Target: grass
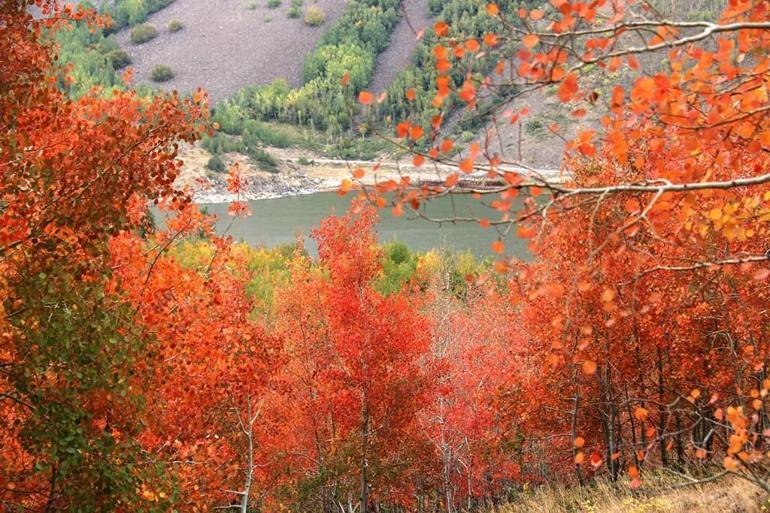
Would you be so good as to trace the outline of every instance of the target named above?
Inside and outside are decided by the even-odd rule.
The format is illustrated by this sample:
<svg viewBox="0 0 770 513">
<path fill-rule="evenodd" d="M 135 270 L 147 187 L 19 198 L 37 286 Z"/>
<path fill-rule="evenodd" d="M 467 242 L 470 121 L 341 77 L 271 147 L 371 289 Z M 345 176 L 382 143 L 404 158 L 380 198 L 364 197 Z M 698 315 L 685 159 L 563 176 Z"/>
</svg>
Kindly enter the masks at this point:
<svg viewBox="0 0 770 513">
<path fill-rule="evenodd" d="M 108 57 L 113 68 L 113 69 L 118 70 L 126 67 L 132 63 L 132 60 L 128 53 L 123 50 L 119 49 L 113 51 L 108 54 Z"/>
<path fill-rule="evenodd" d="M 252 148 L 247 148 L 246 153 L 251 159 L 261 170 L 271 172 L 278 172 L 278 160 L 266 151 L 259 148 Z"/>
<path fill-rule="evenodd" d="M 627 482 L 613 483 L 601 480 L 590 486 L 563 486 L 543 487 L 524 491 L 511 503 L 498 508 L 489 513 L 709 513 L 713 512 L 728 513 L 760 513 L 766 511 L 767 504 L 761 504 L 761 496 L 758 488 L 743 480 L 736 478 L 727 478 L 702 485 L 682 486 L 682 479 L 661 475 L 646 475 L 640 488 L 634 491 L 629 488 Z"/>
<path fill-rule="evenodd" d="M 168 28 L 169 32 L 174 33 L 179 31 L 183 29 L 185 25 L 184 24 L 181 20 L 176 19 L 169 21 Z"/>
<path fill-rule="evenodd" d="M 150 41 L 158 36 L 158 32 L 155 26 L 150 24 L 142 24 L 133 28 L 130 33 L 130 39 L 133 44 L 142 44 Z"/>
<path fill-rule="evenodd" d="M 303 0 L 291 0 L 290 8 L 287 15 L 291 18 L 299 18 L 302 14 L 302 10 Z"/>
<path fill-rule="evenodd" d="M 220 156 L 214 154 L 208 161 L 206 165 L 207 168 L 212 171 L 221 173 L 226 171 L 226 165 Z"/>
<path fill-rule="evenodd" d="M 173 70 L 169 66 L 165 65 L 159 65 L 152 69 L 151 76 L 152 80 L 156 82 L 165 82 L 174 78 L 175 74 Z"/>
</svg>

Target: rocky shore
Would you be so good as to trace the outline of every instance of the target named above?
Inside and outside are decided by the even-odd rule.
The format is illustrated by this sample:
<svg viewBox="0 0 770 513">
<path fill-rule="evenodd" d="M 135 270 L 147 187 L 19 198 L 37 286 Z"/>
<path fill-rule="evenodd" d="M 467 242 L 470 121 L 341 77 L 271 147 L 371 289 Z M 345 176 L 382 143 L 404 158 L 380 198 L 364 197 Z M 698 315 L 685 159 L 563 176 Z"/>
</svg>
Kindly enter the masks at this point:
<svg viewBox="0 0 770 513">
<path fill-rule="evenodd" d="M 246 192 L 240 195 L 241 201 L 248 201 L 310 194 L 337 190 L 344 179 L 350 179 L 354 168 L 362 168 L 366 173 L 361 182 L 368 185 L 388 180 L 399 180 L 404 176 L 409 176 L 413 183 L 441 184 L 452 173 L 457 173 L 457 168 L 443 165 L 424 166 L 419 168 L 400 162 L 387 161 L 379 162 L 377 173 L 371 171 L 376 162 L 364 161 L 343 161 L 315 157 L 312 161 L 306 158 L 301 161 L 293 155 L 279 155 L 279 170 L 274 173 L 258 170 L 245 156 L 238 154 L 226 154 L 222 156 L 227 165 L 238 164 L 242 170 L 242 178 L 246 185 Z M 211 172 L 204 167 L 211 155 L 197 147 L 186 147 L 180 157 L 184 163 L 182 174 L 176 183 L 179 188 L 190 191 L 196 204 L 228 203 L 240 199 L 227 188 L 227 174 Z M 491 182 L 483 171 L 463 176 L 457 186 L 478 188 L 498 185 Z M 563 178 L 557 170 L 539 170 L 538 175 L 551 181 L 559 181 Z M 530 173 L 526 170 L 510 169 L 525 175 Z"/>
<path fill-rule="evenodd" d="M 239 200 L 246 201 L 277 198 L 291 196 L 310 194 L 332 189 L 332 187 L 327 186 L 322 179 L 299 174 L 286 175 L 280 174 L 268 175 L 270 176 L 256 175 L 244 178 L 247 190 L 239 196 L 227 190 L 226 175 L 208 178 L 209 185 L 193 191 L 193 201 L 200 204 L 223 203 L 228 203 Z"/>
</svg>

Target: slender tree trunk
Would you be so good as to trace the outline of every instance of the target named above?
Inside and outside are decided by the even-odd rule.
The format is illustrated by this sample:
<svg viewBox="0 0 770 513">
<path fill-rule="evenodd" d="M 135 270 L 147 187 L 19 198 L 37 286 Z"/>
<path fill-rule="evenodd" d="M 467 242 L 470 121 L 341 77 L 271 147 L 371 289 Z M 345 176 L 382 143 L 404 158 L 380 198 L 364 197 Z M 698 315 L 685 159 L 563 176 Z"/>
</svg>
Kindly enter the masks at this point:
<svg viewBox="0 0 770 513">
<path fill-rule="evenodd" d="M 659 423 L 660 449 L 661 464 L 665 467 L 668 466 L 668 459 L 665 438 L 666 414 L 666 410 L 663 406 L 665 403 L 665 387 L 663 371 L 663 357 L 660 347 L 657 348 L 658 386 L 658 401 L 661 406 L 660 408 Z"/>
<path fill-rule="evenodd" d="M 240 513 L 247 513 L 251 484 L 252 484 L 254 463 L 253 462 L 253 424 L 254 420 L 252 416 L 251 406 L 251 402 L 250 398 L 247 398 L 247 417 L 248 421 L 246 431 L 247 445 L 247 466 L 244 486 L 241 497 Z"/>
<path fill-rule="evenodd" d="M 573 401 L 574 401 L 574 405 L 572 413 L 571 426 L 571 442 L 574 442 L 577 435 L 577 423 L 580 400 L 580 396 L 578 390 L 576 390 Z M 581 472 L 581 466 L 577 464 L 574 465 L 576 478 L 581 486 L 585 483 Z M 573 459 L 577 456 L 578 449 L 573 443 L 572 445 Z"/>
<path fill-rule="evenodd" d="M 367 403 L 367 393 L 364 389 L 362 400 L 362 430 L 361 434 L 362 438 L 361 475 L 361 482 L 360 513 L 367 513 L 368 493 L 368 484 L 367 467 L 368 465 L 367 456 L 369 441 L 369 415 Z"/>
</svg>

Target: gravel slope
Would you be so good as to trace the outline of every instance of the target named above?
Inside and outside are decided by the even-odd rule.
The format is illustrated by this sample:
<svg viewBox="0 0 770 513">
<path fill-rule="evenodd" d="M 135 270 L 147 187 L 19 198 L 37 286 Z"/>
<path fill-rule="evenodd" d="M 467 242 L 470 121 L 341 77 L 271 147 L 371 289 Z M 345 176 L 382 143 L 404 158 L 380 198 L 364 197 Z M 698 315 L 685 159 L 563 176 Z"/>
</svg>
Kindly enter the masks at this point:
<svg viewBox="0 0 770 513">
<path fill-rule="evenodd" d="M 288 18 L 290 0 L 283 0 L 282 5 L 275 9 L 266 8 L 266 0 L 178 0 L 166 8 L 152 15 L 148 21 L 156 26 L 160 35 L 150 42 L 140 45 L 131 44 L 128 30 L 121 31 L 116 38 L 132 57 L 136 83 L 152 83 L 149 78 L 152 68 L 160 64 L 170 65 L 176 74 L 176 78 L 160 85 L 166 90 L 193 91 L 199 86 L 208 90 L 212 103 L 232 94 L 247 85 L 268 83 L 277 78 L 284 78 L 293 86 L 301 85 L 304 57 L 313 50 L 323 32 L 343 12 L 346 0 L 316 0 L 315 4 L 323 9 L 327 16 L 325 25 L 314 28 L 306 26 L 302 20 Z M 172 19 L 180 19 L 186 27 L 177 33 L 169 33 L 167 26 Z M 312 5 L 311 0 L 305 0 L 305 6 Z M 253 4 L 257 5 L 255 9 L 248 8 Z"/>
<path fill-rule="evenodd" d="M 404 0 L 402 4 L 403 13 L 405 14 L 392 33 L 388 48 L 378 56 L 374 75 L 369 89 L 375 92 L 384 91 L 402 69 L 411 63 L 411 58 L 418 41 L 415 34 L 430 24 L 430 19 L 428 15 L 428 0 Z"/>
</svg>

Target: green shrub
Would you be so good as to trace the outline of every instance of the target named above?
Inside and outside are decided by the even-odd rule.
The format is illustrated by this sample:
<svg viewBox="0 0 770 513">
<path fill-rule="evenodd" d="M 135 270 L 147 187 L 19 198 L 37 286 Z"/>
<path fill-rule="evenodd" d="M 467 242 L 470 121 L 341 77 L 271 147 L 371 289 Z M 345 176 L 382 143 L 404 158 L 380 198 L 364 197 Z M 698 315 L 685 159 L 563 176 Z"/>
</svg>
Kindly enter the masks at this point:
<svg viewBox="0 0 770 513">
<path fill-rule="evenodd" d="M 247 7 L 248 10 L 256 10 L 258 6 L 258 5 L 256 2 L 251 2 Z"/>
<path fill-rule="evenodd" d="M 245 116 L 243 110 L 239 104 L 230 100 L 225 100 L 217 105 L 213 113 L 212 120 L 218 123 L 221 131 L 231 135 L 239 135 L 243 132 L 244 126 L 244 120 Z"/>
<path fill-rule="evenodd" d="M 280 0 L 267 0 L 267 4 L 266 4 L 268 8 L 273 9 L 277 8 L 281 5 L 282 1 Z"/>
<path fill-rule="evenodd" d="M 207 168 L 212 171 L 221 173 L 226 171 L 226 166 L 224 162 L 221 157 L 217 155 L 213 155 L 208 161 L 206 165 Z"/>
<path fill-rule="evenodd" d="M 278 163 L 277 159 L 267 152 L 259 148 L 249 147 L 245 150 L 247 154 L 260 169 L 271 172 L 277 172 L 278 168 Z"/>
<path fill-rule="evenodd" d="M 119 49 L 120 50 L 115 50 L 109 53 L 108 57 L 113 68 L 113 69 L 118 70 L 124 68 L 132 63 L 132 59 L 126 51 Z"/>
<path fill-rule="evenodd" d="M 80 97 L 94 87 L 102 88 L 106 90 L 123 87 L 123 82 L 115 71 L 115 65 L 112 60 L 112 53 L 121 49 L 113 37 L 106 37 L 102 31 L 94 31 L 90 25 L 83 21 L 70 23 L 70 30 L 56 30 L 53 36 L 57 45 L 60 62 L 65 63 L 72 66 L 69 76 L 78 77 L 76 81 L 67 83 L 61 82 L 60 87 L 72 98 Z"/>
<path fill-rule="evenodd" d="M 299 18 L 302 13 L 301 8 L 302 10 L 303 0 L 291 0 L 290 8 L 287 15 L 291 18 Z"/>
<path fill-rule="evenodd" d="M 251 119 L 245 122 L 243 126 L 243 141 L 246 146 L 256 146 L 261 143 L 267 145 L 279 148 L 288 148 L 291 144 L 289 137 L 283 132 L 272 126 L 266 125 L 255 120 Z"/>
<path fill-rule="evenodd" d="M 379 291 L 387 295 L 395 293 L 402 289 L 405 284 L 408 283 L 417 270 L 418 256 L 410 251 L 403 242 L 393 241 L 383 244 L 382 249 L 383 264 L 382 273 L 376 285 Z"/>
<path fill-rule="evenodd" d="M 232 152 L 245 153 L 246 149 L 244 143 L 240 140 L 222 133 L 217 133 L 212 137 L 204 136 L 202 143 L 203 148 L 213 154 L 231 153 Z"/>
<path fill-rule="evenodd" d="M 144 24 L 136 26 L 132 29 L 130 35 L 130 39 L 133 44 L 142 44 L 147 42 L 157 37 L 158 35 L 157 29 L 153 25 L 149 24 Z"/>
<path fill-rule="evenodd" d="M 152 80 L 156 82 L 165 82 L 170 80 L 174 78 L 175 74 L 169 66 L 165 65 L 159 65 L 152 69 L 151 76 Z"/>
<path fill-rule="evenodd" d="M 174 33 L 179 31 L 183 29 L 185 25 L 184 24 L 181 20 L 176 19 L 169 21 L 168 28 L 169 32 Z"/>
<path fill-rule="evenodd" d="M 109 15 L 112 21 L 111 26 L 104 30 L 107 33 L 115 33 L 128 26 L 136 25 L 145 21 L 149 15 L 162 9 L 174 2 L 174 0 L 115 0 L 111 2 L 100 2 L 102 5 L 100 11 Z"/>
<path fill-rule="evenodd" d="M 305 24 L 312 27 L 316 27 L 322 25 L 325 21 L 326 16 L 324 11 L 320 7 L 316 6 L 311 6 L 305 11 L 304 20 Z"/>
<path fill-rule="evenodd" d="M 312 164 L 312 162 L 305 157 L 299 157 L 298 160 L 299 165 L 308 166 Z"/>
</svg>

